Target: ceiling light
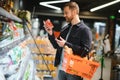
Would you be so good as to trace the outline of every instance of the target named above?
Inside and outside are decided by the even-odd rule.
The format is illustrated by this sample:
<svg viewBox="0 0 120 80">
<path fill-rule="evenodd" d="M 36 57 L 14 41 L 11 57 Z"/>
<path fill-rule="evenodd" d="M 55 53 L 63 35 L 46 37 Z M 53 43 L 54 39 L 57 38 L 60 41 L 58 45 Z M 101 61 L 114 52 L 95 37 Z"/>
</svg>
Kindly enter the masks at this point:
<svg viewBox="0 0 120 80">
<path fill-rule="evenodd" d="M 118 10 L 118 13 L 120 13 L 120 10 Z"/>
<path fill-rule="evenodd" d="M 91 12 L 94 12 L 95 11 L 106 7 L 117 3 L 120 2 L 120 0 L 116 0 L 111 2 L 110 2 L 97 7 L 90 9 Z"/>
<path fill-rule="evenodd" d="M 39 4 L 43 6 L 57 10 L 61 10 L 61 8 L 51 5 L 52 4 L 60 3 L 69 2 L 71 0 L 58 0 L 56 1 L 50 1 L 40 2 Z"/>
<path fill-rule="evenodd" d="M 39 2 L 42 3 L 47 4 L 51 4 L 60 3 L 69 2 L 71 0 L 57 0 L 55 1 L 51 1 Z"/>
<path fill-rule="evenodd" d="M 61 10 L 61 8 L 51 5 L 47 4 L 40 4 L 43 6 L 50 8 L 57 10 Z"/>
</svg>

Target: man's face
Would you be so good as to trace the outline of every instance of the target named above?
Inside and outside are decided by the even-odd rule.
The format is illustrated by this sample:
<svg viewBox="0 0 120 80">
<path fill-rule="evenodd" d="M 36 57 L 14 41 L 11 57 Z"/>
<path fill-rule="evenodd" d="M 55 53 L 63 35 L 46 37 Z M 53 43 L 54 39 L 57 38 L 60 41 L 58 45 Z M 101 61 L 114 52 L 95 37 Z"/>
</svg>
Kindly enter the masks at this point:
<svg viewBox="0 0 120 80">
<path fill-rule="evenodd" d="M 70 9 L 69 8 L 67 5 L 64 9 L 64 16 L 67 22 L 71 22 L 74 16 L 73 11 Z"/>
</svg>

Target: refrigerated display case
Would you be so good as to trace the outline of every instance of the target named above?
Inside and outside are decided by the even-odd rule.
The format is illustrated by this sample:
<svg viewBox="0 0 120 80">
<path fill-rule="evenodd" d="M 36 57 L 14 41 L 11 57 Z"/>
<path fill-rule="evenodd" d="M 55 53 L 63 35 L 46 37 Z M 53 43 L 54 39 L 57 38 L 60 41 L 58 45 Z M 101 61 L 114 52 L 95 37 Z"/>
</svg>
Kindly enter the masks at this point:
<svg viewBox="0 0 120 80">
<path fill-rule="evenodd" d="M 15 14 L 10 13 L 1 7 L 0 8 L 0 34 L 1 32 L 0 37 L 0 59 L 1 57 L 0 62 L 0 79 L 3 80 L 35 80 L 35 72 L 34 59 L 33 61 L 31 51 L 30 49 L 27 45 L 27 42 L 26 41 L 30 38 L 29 34 L 24 34 L 23 20 L 14 15 Z"/>
</svg>

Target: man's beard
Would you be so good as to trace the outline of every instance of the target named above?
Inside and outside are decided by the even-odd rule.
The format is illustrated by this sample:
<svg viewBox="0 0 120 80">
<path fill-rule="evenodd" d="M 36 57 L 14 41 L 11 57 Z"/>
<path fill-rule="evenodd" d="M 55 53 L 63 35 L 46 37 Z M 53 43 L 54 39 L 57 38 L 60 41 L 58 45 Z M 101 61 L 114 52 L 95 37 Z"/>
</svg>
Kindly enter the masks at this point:
<svg viewBox="0 0 120 80">
<path fill-rule="evenodd" d="M 73 18 L 71 17 L 67 18 L 66 19 L 67 22 L 71 22 Z"/>
</svg>

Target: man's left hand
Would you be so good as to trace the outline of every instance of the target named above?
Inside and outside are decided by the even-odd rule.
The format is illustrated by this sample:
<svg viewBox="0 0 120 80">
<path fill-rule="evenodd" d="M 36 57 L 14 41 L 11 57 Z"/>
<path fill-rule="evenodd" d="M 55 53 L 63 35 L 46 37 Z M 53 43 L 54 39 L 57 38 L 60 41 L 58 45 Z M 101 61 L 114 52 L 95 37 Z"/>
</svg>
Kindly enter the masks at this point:
<svg viewBox="0 0 120 80">
<path fill-rule="evenodd" d="M 66 40 L 64 40 L 61 36 L 60 39 L 55 38 L 57 39 L 55 39 L 57 43 L 60 47 L 64 47 Z"/>
</svg>

